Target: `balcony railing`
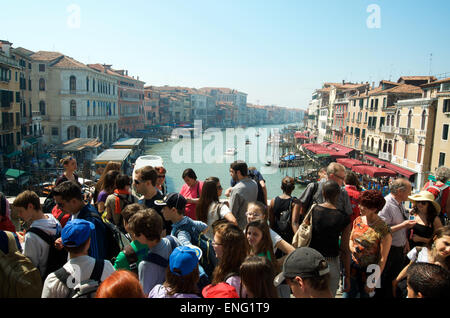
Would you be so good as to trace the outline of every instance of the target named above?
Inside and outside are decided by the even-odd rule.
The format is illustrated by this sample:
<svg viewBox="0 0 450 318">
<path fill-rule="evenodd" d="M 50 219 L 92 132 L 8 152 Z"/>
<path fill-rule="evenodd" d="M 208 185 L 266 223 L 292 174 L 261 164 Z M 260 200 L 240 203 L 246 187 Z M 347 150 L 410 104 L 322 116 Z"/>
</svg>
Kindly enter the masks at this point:
<svg viewBox="0 0 450 318">
<path fill-rule="evenodd" d="M 392 157 L 392 154 L 387 152 L 381 152 L 380 150 L 379 155 L 379 159 L 381 159 L 387 161 L 391 161 Z"/>
<path fill-rule="evenodd" d="M 397 128 L 393 126 L 382 126 L 381 128 L 381 132 L 384 133 L 391 133 L 391 134 L 395 133 Z"/>
<path fill-rule="evenodd" d="M 412 128 L 398 128 L 398 129 L 397 133 L 402 136 L 405 136 L 414 137 L 414 129 Z"/>
</svg>

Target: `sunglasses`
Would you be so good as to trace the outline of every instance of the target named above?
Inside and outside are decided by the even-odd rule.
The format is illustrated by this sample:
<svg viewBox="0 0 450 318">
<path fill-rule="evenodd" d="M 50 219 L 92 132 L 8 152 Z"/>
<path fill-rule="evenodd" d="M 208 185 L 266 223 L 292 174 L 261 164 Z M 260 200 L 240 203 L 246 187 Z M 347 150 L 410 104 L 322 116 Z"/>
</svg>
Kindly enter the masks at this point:
<svg viewBox="0 0 450 318">
<path fill-rule="evenodd" d="M 222 190 L 223 189 L 221 185 L 220 184 L 217 188 L 218 190 Z"/>
<path fill-rule="evenodd" d="M 427 203 L 427 201 L 416 201 L 417 204 L 426 205 Z"/>
<path fill-rule="evenodd" d="M 158 178 L 165 178 L 165 175 L 158 175 Z"/>
</svg>

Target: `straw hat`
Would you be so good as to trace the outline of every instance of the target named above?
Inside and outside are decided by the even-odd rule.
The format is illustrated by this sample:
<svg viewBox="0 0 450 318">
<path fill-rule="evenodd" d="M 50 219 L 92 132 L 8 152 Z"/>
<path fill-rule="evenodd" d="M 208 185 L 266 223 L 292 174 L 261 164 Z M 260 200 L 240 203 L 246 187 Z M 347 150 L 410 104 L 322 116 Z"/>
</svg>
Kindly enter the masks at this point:
<svg viewBox="0 0 450 318">
<path fill-rule="evenodd" d="M 440 205 L 434 200 L 434 196 L 431 192 L 427 191 L 422 191 L 420 192 L 408 197 L 410 201 L 414 202 L 419 201 L 427 201 L 432 202 L 432 203 L 437 211 L 439 214 L 441 210 L 441 209 Z"/>
</svg>

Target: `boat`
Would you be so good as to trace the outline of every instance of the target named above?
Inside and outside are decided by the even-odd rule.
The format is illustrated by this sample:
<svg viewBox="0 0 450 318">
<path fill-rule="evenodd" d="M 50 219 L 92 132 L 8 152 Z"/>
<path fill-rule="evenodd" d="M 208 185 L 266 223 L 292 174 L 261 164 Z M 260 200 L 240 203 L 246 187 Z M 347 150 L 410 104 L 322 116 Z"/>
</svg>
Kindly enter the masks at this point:
<svg viewBox="0 0 450 318">
<path fill-rule="evenodd" d="M 224 154 L 227 155 L 235 155 L 237 153 L 237 149 L 235 148 L 228 148 L 225 152 Z"/>
<path fill-rule="evenodd" d="M 250 145 L 251 143 L 251 141 L 247 138 L 245 143 L 246 145 Z"/>
<path fill-rule="evenodd" d="M 268 161 L 264 164 L 267 166 L 271 166 L 272 164 L 272 162 L 270 161 Z"/>
<path fill-rule="evenodd" d="M 305 185 L 305 186 L 312 182 L 313 182 L 313 180 L 300 176 L 295 178 L 295 182 L 298 184 Z"/>
<path fill-rule="evenodd" d="M 135 178 L 135 172 L 136 170 L 146 166 L 159 167 L 163 167 L 163 161 L 162 157 L 154 155 L 145 155 L 137 158 L 134 164 L 133 173 L 133 178 Z"/>
<path fill-rule="evenodd" d="M 161 143 L 164 141 L 161 139 L 152 137 L 148 137 L 146 138 L 145 139 L 145 140 L 147 144 L 152 144 Z"/>
</svg>

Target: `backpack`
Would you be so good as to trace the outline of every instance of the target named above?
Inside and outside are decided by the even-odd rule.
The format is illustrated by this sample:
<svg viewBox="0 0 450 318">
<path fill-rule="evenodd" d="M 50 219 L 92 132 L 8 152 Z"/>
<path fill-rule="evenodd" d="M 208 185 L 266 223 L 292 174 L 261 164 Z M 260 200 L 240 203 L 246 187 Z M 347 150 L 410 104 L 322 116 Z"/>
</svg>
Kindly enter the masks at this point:
<svg viewBox="0 0 450 318">
<path fill-rule="evenodd" d="M 136 252 L 130 244 L 124 248 L 123 252 L 129 264 L 130 270 L 138 276 L 138 256 Z M 150 252 L 144 257 L 144 261 L 145 260 L 164 267 L 168 267 L 168 260 L 157 254 Z M 177 247 L 177 243 L 172 236 L 169 235 L 165 238 L 169 239 L 172 251 Z"/>
<path fill-rule="evenodd" d="M 434 195 L 435 199 L 435 203 L 436 201 L 440 206 L 441 204 L 442 198 L 444 190 L 449 187 L 447 184 L 442 185 L 441 187 L 437 186 L 431 180 L 430 183 L 426 190 L 430 192 Z"/>
<path fill-rule="evenodd" d="M 43 284 L 39 270 L 34 266 L 30 259 L 22 254 L 17 250 L 16 241 L 13 233 L 4 231 L 8 238 L 8 253 L 6 254 L 0 250 L 0 298 L 40 298 L 41 296 Z"/>
<path fill-rule="evenodd" d="M 305 201 L 304 208 L 305 214 L 308 212 L 313 203 L 319 203 L 317 202 L 316 201 L 315 196 L 317 192 L 318 188 L 318 182 L 314 182 L 313 185 L 312 193 L 311 194 L 308 201 L 306 203 Z"/>
<path fill-rule="evenodd" d="M 208 277 L 212 277 L 212 274 L 217 264 L 217 258 L 214 250 L 212 244 L 212 240 L 205 236 L 202 232 L 198 231 L 195 227 L 189 224 L 185 224 L 180 226 L 175 233 L 175 236 L 177 236 L 179 232 L 184 230 L 190 234 L 191 238 L 191 244 L 192 244 L 198 247 L 202 250 L 202 256 L 199 263 L 203 268 Z"/>
<path fill-rule="evenodd" d="M 52 210 L 51 213 L 59 222 L 60 223 L 62 228 L 63 228 L 70 218 L 71 217 L 70 213 L 66 213 L 60 209 L 57 205 L 55 205 Z"/>
<path fill-rule="evenodd" d="M 77 284 L 72 288 L 68 286 L 67 282 L 71 274 L 64 269 L 63 267 L 55 272 L 55 276 L 69 289 L 69 295 L 65 298 L 93 298 L 98 288 L 101 283 L 101 277 L 103 272 L 104 264 L 104 260 L 96 260 L 94 267 L 89 279 L 81 282 Z M 73 278 L 72 282 L 75 283 L 74 278 Z"/>
<path fill-rule="evenodd" d="M 34 227 L 30 227 L 27 231 L 37 235 L 49 245 L 49 254 L 47 260 L 47 265 L 46 272 L 42 273 L 43 280 L 51 273 L 57 270 L 63 266 L 67 262 L 68 258 L 68 252 L 64 249 L 59 250 L 55 246 L 55 240 L 60 236 L 53 236 L 48 234 L 42 230 L 38 228 Z"/>
<path fill-rule="evenodd" d="M 266 206 L 267 206 L 267 202 L 265 202 L 264 196 L 264 192 L 262 187 L 257 177 L 254 173 L 253 171 L 249 171 L 249 177 L 256 182 L 258 188 L 257 195 L 257 201 L 261 202 L 262 203 Z"/>
<path fill-rule="evenodd" d="M 53 192 L 50 192 L 50 193 L 46 198 L 42 206 L 42 210 L 45 214 L 49 214 L 52 213 L 53 208 L 57 205 L 55 200 L 53 196 Z"/>
<path fill-rule="evenodd" d="M 289 205 L 288 209 L 281 212 L 280 211 L 279 219 L 276 220 L 275 223 L 276 232 L 287 242 L 291 242 L 294 235 L 291 224 L 292 220 L 292 207 L 293 199 L 292 197 L 289 201 Z"/>
<path fill-rule="evenodd" d="M 123 202 L 122 210 L 128 205 L 134 203 L 134 202 L 127 200 L 132 196 L 128 195 L 125 197 L 116 193 L 113 193 L 114 196 L 119 198 L 120 201 Z M 119 223 L 115 226 L 118 226 L 121 231 L 125 233 L 126 232 L 124 228 L 123 227 L 123 218 L 121 214 L 120 216 Z"/>
</svg>

